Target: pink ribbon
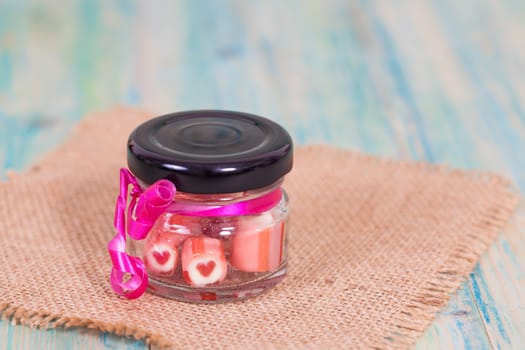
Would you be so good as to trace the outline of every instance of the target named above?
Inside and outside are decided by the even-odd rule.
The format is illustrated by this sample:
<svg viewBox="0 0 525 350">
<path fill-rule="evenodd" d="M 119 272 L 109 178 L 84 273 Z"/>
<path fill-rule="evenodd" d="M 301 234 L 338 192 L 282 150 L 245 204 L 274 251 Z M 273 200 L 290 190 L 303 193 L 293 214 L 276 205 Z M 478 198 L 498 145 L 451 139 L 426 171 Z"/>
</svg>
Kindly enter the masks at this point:
<svg viewBox="0 0 525 350">
<path fill-rule="evenodd" d="M 269 210 L 279 203 L 283 194 L 280 188 L 262 196 L 249 200 L 221 206 L 214 206 L 174 202 L 176 187 L 169 180 L 159 180 L 143 191 L 132 173 L 127 169 L 120 169 L 120 192 L 117 198 L 114 220 L 114 226 L 117 231 L 116 235 L 108 244 L 108 251 L 113 265 L 110 280 L 113 290 L 118 294 L 130 299 L 138 298 L 144 293 L 148 285 L 148 278 L 143 261 L 140 258 L 126 254 L 126 228 L 130 237 L 137 240 L 146 238 L 153 225 L 159 216 L 165 211 L 191 216 L 232 216 L 257 214 Z M 130 193 L 131 201 L 127 208 L 127 200 L 129 185 L 133 186 Z"/>
</svg>

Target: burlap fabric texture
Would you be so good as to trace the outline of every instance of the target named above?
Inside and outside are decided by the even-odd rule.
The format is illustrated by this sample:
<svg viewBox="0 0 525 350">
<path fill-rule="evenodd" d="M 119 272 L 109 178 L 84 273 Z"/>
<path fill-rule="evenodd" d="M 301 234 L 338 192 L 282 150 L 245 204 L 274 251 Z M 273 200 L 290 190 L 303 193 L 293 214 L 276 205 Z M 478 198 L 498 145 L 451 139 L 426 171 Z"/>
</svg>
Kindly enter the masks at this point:
<svg viewBox="0 0 525 350">
<path fill-rule="evenodd" d="M 125 145 L 129 132 L 149 115 L 124 108 L 86 117 L 66 142 L 24 173 L 11 175 L 9 181 L 0 185 L 0 259 L 2 266 L 0 277 L 0 307 L 4 317 L 26 325 L 45 327 L 87 327 L 143 339 L 149 343 L 183 349 L 204 348 L 216 349 L 247 348 L 406 348 L 417 339 L 468 273 L 508 219 L 517 201 L 507 182 L 496 176 L 458 171 L 426 164 L 386 160 L 325 146 L 297 147 L 295 155 L 295 167 L 284 183 L 292 201 L 291 229 L 289 243 L 289 274 L 283 283 L 265 295 L 242 302 L 214 305 L 194 305 L 165 299 L 148 294 L 137 300 L 127 300 L 114 294 L 109 283 L 110 263 L 105 246 L 113 235 L 112 218 L 118 187 L 118 169 L 126 164 Z"/>
</svg>

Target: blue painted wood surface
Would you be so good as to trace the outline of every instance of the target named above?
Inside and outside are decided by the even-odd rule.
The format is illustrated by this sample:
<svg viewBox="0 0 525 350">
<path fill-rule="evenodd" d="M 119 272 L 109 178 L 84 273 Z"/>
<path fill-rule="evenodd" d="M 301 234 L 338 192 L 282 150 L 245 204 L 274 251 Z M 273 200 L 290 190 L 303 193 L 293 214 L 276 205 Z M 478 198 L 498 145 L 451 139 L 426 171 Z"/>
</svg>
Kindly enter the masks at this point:
<svg viewBox="0 0 525 350">
<path fill-rule="evenodd" d="M 130 1 L 56 0 L 40 1 L 0 0 L 0 174 L 4 178 L 7 169 L 22 169 L 66 137 L 70 129 L 85 113 L 118 104 L 140 106 L 158 113 L 197 108 L 219 108 L 244 110 L 272 117 L 289 129 L 298 143 L 322 141 L 375 154 L 449 164 L 463 168 L 489 169 L 507 175 L 525 192 L 525 2 L 521 0 L 494 0 L 304 1 L 294 0 L 248 1 Z M 518 215 L 482 259 L 472 274 L 416 345 L 416 349 L 460 349 L 523 348 L 525 343 L 525 217 Z M 143 343 L 86 330 L 36 330 L 0 322 L 0 349 L 53 348 L 97 348 L 144 349 Z"/>
</svg>

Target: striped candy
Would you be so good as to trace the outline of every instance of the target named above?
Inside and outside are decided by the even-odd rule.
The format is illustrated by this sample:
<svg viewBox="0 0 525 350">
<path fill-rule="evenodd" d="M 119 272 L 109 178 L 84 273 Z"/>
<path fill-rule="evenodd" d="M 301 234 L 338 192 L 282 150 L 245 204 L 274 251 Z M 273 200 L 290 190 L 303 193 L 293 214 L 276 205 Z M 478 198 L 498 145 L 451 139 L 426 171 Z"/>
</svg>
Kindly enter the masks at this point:
<svg viewBox="0 0 525 350">
<path fill-rule="evenodd" d="M 283 257 L 283 253 L 284 223 L 274 225 L 274 220 L 271 214 L 267 212 L 259 215 L 244 217 L 240 219 L 238 225 L 239 229 L 233 238 L 231 244 L 230 264 L 237 269 L 246 272 L 264 272 L 276 270 L 281 264 Z"/>
</svg>

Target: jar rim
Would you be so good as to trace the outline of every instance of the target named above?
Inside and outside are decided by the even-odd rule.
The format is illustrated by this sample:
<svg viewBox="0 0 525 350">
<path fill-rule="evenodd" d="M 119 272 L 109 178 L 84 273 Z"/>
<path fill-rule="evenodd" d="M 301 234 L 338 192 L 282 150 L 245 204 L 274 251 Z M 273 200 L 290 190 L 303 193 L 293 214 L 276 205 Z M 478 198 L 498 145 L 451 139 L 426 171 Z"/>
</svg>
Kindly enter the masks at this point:
<svg viewBox="0 0 525 350">
<path fill-rule="evenodd" d="M 214 193 L 210 194 L 194 193 L 190 193 L 177 190 L 175 197 L 177 202 L 205 203 L 208 205 L 221 205 L 228 204 L 239 201 L 243 201 L 262 196 L 271 192 L 282 186 L 284 179 L 284 177 L 271 184 L 261 188 L 232 193 L 220 193 L 222 194 Z M 142 188 L 145 188 L 151 185 L 138 178 L 136 179 Z"/>
</svg>

